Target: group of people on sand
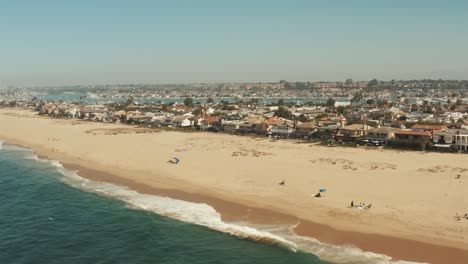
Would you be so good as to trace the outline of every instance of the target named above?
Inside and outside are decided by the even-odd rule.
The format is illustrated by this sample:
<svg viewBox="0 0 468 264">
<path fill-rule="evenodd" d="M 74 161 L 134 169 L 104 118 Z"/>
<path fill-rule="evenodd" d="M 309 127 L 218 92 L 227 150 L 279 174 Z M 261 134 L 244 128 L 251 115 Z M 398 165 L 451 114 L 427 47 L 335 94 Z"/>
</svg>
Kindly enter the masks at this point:
<svg viewBox="0 0 468 264">
<path fill-rule="evenodd" d="M 456 216 L 454 218 L 459 221 L 463 218 L 464 219 L 468 220 L 468 213 L 466 213 L 462 216 L 458 215 L 458 213 L 456 213 Z"/>
<path fill-rule="evenodd" d="M 370 202 L 367 206 L 364 202 L 360 202 L 359 204 L 355 204 L 354 201 L 351 201 L 350 206 L 351 204 L 350 208 L 364 209 L 366 210 L 371 209 L 372 205 Z"/>
</svg>

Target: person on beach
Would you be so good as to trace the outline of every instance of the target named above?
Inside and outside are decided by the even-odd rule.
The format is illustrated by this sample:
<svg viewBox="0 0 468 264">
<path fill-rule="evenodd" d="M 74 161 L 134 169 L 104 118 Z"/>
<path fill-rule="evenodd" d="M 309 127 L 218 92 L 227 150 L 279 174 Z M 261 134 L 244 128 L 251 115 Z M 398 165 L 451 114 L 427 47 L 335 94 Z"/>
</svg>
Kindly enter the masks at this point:
<svg viewBox="0 0 468 264">
<path fill-rule="evenodd" d="M 351 208 L 355 207 L 354 206 L 354 201 L 351 201 Z"/>
<path fill-rule="evenodd" d="M 319 192 L 313 197 L 318 197 L 316 198 L 321 197 L 322 197 L 320 192 Z"/>
<path fill-rule="evenodd" d="M 285 186 L 283 185 L 285 185 L 285 181 L 284 180 L 280 182 L 279 185 Z"/>
</svg>

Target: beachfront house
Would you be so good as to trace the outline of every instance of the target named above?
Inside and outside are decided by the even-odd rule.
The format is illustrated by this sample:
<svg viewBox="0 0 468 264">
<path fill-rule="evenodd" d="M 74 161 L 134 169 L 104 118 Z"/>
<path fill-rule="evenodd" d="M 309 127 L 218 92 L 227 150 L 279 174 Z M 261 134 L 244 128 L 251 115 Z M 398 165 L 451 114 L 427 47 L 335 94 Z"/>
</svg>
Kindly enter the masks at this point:
<svg viewBox="0 0 468 264">
<path fill-rule="evenodd" d="M 256 122 L 253 126 L 254 133 L 257 135 L 266 135 L 271 132 L 271 126 L 268 125 L 263 122 Z"/>
<path fill-rule="evenodd" d="M 78 115 L 77 116 L 82 119 L 94 120 L 97 121 L 96 117 L 99 117 L 101 114 L 106 112 L 106 110 L 97 109 L 89 108 L 83 108 L 78 111 Z M 98 120 L 101 121 L 103 120 Z"/>
<path fill-rule="evenodd" d="M 238 132 L 241 134 L 253 134 L 255 133 L 255 129 L 254 124 L 253 124 L 249 122 L 247 122 L 239 124 L 239 128 Z"/>
<path fill-rule="evenodd" d="M 227 122 L 223 122 L 223 125 L 222 123 L 224 133 L 233 134 L 237 133 L 239 128 L 239 121 L 225 121 Z"/>
<path fill-rule="evenodd" d="M 435 131 L 433 135 L 433 143 L 434 143 L 436 147 L 450 147 L 450 145 L 455 143 L 455 138 L 457 131 L 456 129 L 446 129 L 448 130 Z"/>
<path fill-rule="evenodd" d="M 338 132 L 335 137 L 338 140 L 340 140 L 344 142 L 354 142 L 358 140 L 362 140 L 364 139 L 369 128 L 368 125 L 364 124 L 352 124 L 354 125 L 350 125 L 342 127 L 338 130 Z"/>
<path fill-rule="evenodd" d="M 371 143 L 380 144 L 384 144 L 389 140 L 395 138 L 395 133 L 396 131 L 400 131 L 400 129 L 389 127 L 382 127 L 378 128 L 371 128 L 368 130 L 365 138 Z"/>
<path fill-rule="evenodd" d="M 426 143 L 431 141 L 432 134 L 430 132 L 426 131 L 417 131 L 405 130 L 395 131 L 395 139 L 398 141 L 408 143 Z"/>
<path fill-rule="evenodd" d="M 193 123 L 188 117 L 184 116 L 174 116 L 172 121 L 172 125 L 175 127 L 180 127 L 187 128 L 194 125 L 193 124 Z"/>
<path fill-rule="evenodd" d="M 340 124 L 331 124 L 333 125 L 322 126 L 317 127 L 317 131 L 311 135 L 313 137 L 311 138 L 322 140 L 328 140 L 335 139 L 335 135 L 336 135 L 338 131 L 341 126 Z"/>
<path fill-rule="evenodd" d="M 152 118 L 151 116 L 147 116 L 143 114 L 134 114 L 132 115 L 127 115 L 127 123 L 131 124 L 135 124 L 142 125 L 150 122 Z"/>
<path fill-rule="evenodd" d="M 297 123 L 293 136 L 296 138 L 305 139 L 309 139 L 312 135 L 312 134 L 316 132 L 318 127 L 315 123 L 316 122 L 306 122 L 298 124 Z"/>
<path fill-rule="evenodd" d="M 271 134 L 274 136 L 276 136 L 284 138 L 289 138 L 290 136 L 294 131 L 293 127 L 287 124 L 277 124 L 273 126 L 271 130 Z"/>
<path fill-rule="evenodd" d="M 434 133 L 435 132 L 440 131 L 444 129 L 446 129 L 449 127 L 442 125 L 428 125 L 420 124 L 416 124 L 411 127 L 412 132 L 413 131 L 423 131 L 430 132 L 432 136 Z"/>
<path fill-rule="evenodd" d="M 75 118 L 77 114 L 78 110 L 76 107 L 67 107 L 64 112 L 65 113 L 64 116 L 68 118 Z"/>
<path fill-rule="evenodd" d="M 200 120 L 199 124 L 200 130 L 207 130 L 211 127 L 212 127 L 214 122 L 218 121 L 218 117 L 216 116 L 206 116 L 208 117 L 204 117 L 204 119 Z"/>
<path fill-rule="evenodd" d="M 455 145 L 458 151 L 468 153 L 468 133 L 465 129 L 464 131 L 458 131 L 455 137 Z"/>
</svg>

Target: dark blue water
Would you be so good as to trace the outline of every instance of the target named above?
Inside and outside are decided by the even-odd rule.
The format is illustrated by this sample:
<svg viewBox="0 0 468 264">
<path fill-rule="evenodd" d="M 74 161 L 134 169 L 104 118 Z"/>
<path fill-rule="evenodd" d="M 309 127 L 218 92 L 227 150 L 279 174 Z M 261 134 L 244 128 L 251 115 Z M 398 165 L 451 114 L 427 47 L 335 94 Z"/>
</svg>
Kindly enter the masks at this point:
<svg viewBox="0 0 468 264">
<path fill-rule="evenodd" d="M 315 255 L 299 252 L 295 253 L 288 249 L 278 246 L 259 243 L 235 237 L 200 226 L 164 217 L 145 211 L 130 208 L 123 202 L 72 187 L 61 180 L 62 176 L 56 168 L 47 163 L 25 158 L 28 152 L 20 149 L 3 146 L 0 152 L 0 263 L 61 263 L 175 263 L 179 264 L 188 263 L 192 264 L 201 263 L 272 263 L 323 263 Z"/>
</svg>

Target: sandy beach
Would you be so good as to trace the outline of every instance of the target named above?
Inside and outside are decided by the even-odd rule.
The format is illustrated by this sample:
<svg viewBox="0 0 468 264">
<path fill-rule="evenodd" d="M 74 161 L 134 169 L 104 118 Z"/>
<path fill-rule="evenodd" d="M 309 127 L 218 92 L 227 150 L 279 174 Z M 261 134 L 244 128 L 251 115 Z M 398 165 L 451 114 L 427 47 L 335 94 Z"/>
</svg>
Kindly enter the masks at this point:
<svg viewBox="0 0 468 264">
<path fill-rule="evenodd" d="M 243 221 L 262 224 L 269 223 L 299 224 L 295 230 L 298 235 L 310 236 L 332 244 L 355 245 L 364 250 L 388 255 L 402 260 L 435 263 L 468 263 L 468 219 L 455 220 L 454 216 L 468 213 L 468 156 L 464 154 L 445 154 L 358 148 L 322 147 L 309 142 L 284 140 L 272 141 L 267 138 L 260 138 L 209 133 L 187 133 L 139 128 L 125 125 L 96 123 L 75 120 L 55 119 L 37 116 L 35 112 L 17 109 L 0 109 L 0 140 L 30 148 L 43 157 L 61 161 L 67 168 L 79 170 L 81 176 L 98 181 L 104 181 L 126 186 L 139 192 L 163 195 L 178 199 L 207 203 L 218 210 L 226 221 Z M 372 204 L 370 211 L 350 207 L 350 202 Z M 166 162 L 174 156 L 180 157 L 181 163 L 173 164 Z M 313 198 L 321 187 L 327 190 L 321 198 Z M 282 180 L 286 185 L 279 185 Z"/>
</svg>

